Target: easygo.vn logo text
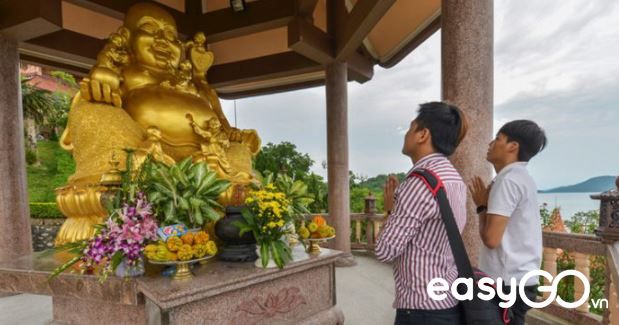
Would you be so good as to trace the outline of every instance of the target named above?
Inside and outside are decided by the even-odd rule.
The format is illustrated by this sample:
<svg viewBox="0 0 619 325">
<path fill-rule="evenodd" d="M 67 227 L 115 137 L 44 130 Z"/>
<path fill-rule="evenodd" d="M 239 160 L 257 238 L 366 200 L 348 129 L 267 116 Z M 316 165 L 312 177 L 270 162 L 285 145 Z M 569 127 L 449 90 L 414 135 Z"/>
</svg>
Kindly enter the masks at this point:
<svg viewBox="0 0 619 325">
<path fill-rule="evenodd" d="M 550 273 L 543 270 L 534 270 L 524 275 L 518 284 L 516 279 L 512 278 L 509 283 L 509 288 L 519 288 L 518 292 L 512 289 L 508 292 L 505 292 L 505 281 L 498 277 L 496 281 L 488 277 L 480 278 L 477 284 L 480 291 L 477 294 L 478 298 L 488 301 L 493 299 L 497 295 L 502 301 L 498 304 L 502 308 L 508 308 L 514 305 L 518 294 L 524 303 L 533 308 L 543 308 L 549 305 L 555 300 L 561 306 L 565 308 L 576 308 L 589 300 L 590 288 L 590 283 L 588 278 L 580 272 L 575 270 L 566 270 L 560 273 L 554 278 Z M 428 284 L 426 290 L 429 296 L 436 301 L 440 301 L 447 298 L 447 292 L 450 291 L 453 297 L 460 301 L 471 300 L 474 298 L 474 280 L 470 278 L 458 278 L 452 283 L 451 289 L 447 280 L 440 278 L 434 278 Z M 558 286 L 561 280 L 568 276 L 572 276 L 576 277 L 575 281 L 582 281 L 584 288 L 583 295 L 577 300 L 573 302 L 567 302 L 557 295 Z M 524 289 L 530 278 L 539 278 L 539 276 L 545 277 L 551 285 L 538 286 L 538 291 L 542 293 L 549 293 L 548 297 L 542 302 L 531 301 L 526 295 Z M 462 292 L 458 292 L 458 288 L 461 284 L 466 286 L 466 291 Z M 596 303 L 601 305 L 605 301 L 599 301 Z"/>
</svg>

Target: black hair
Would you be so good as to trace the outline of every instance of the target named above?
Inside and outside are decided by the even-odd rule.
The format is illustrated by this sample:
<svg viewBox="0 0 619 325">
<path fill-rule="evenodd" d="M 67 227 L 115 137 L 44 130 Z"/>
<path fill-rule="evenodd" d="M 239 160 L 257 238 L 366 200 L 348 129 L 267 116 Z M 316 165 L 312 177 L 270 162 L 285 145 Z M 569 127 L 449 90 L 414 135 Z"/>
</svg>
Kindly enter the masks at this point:
<svg viewBox="0 0 619 325">
<path fill-rule="evenodd" d="M 532 158 L 544 149 L 547 145 L 547 139 L 544 130 L 538 126 L 535 122 L 528 120 L 515 120 L 503 125 L 498 132 L 506 136 L 508 142 L 516 142 L 519 144 L 518 161 L 528 162 Z"/>
<path fill-rule="evenodd" d="M 467 124 L 463 114 L 456 106 L 448 104 L 444 102 L 428 102 L 420 105 L 417 116 L 415 120 L 417 127 L 417 131 L 427 127 L 431 135 L 432 143 L 435 150 L 447 156 L 451 156 L 465 135 L 467 130 Z"/>
</svg>

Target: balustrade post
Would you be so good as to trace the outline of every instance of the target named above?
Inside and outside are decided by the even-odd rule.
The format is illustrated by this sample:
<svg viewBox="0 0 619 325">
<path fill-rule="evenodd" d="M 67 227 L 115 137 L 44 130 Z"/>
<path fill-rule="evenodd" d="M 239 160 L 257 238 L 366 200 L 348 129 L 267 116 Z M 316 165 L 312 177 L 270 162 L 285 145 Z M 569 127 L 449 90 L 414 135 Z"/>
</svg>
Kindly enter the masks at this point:
<svg viewBox="0 0 619 325">
<path fill-rule="evenodd" d="M 619 325 L 619 293 L 615 289 L 614 283 L 610 277 L 609 284 L 608 299 L 609 303 L 607 311 L 608 313 L 608 320 L 604 320 L 606 324 L 610 323 L 612 325 Z"/>
<path fill-rule="evenodd" d="M 380 228 L 382 224 L 380 221 L 373 221 L 373 229 L 374 233 L 373 234 L 374 238 L 373 239 L 375 243 L 378 239 L 378 237 L 380 230 Z"/>
<path fill-rule="evenodd" d="M 365 200 L 364 213 L 368 214 L 372 214 L 372 215 L 376 214 L 376 199 L 373 194 L 372 192 L 369 192 L 367 197 L 365 197 Z"/>
<path fill-rule="evenodd" d="M 553 278 L 557 275 L 557 248 L 546 248 L 546 246 L 543 250 L 543 260 L 544 270 L 551 274 Z M 548 279 L 544 278 L 544 285 L 548 286 L 552 284 Z M 544 292 L 543 295 L 544 299 L 548 298 L 550 294 L 549 292 Z"/>
<path fill-rule="evenodd" d="M 373 224 L 369 218 L 366 218 L 366 235 L 367 247 L 373 249 L 374 243 L 375 243 L 374 238 L 374 229 Z"/>
<path fill-rule="evenodd" d="M 590 266 L 589 255 L 581 253 L 571 253 L 575 261 L 575 270 L 580 272 L 590 281 Z M 583 296 L 584 292 L 584 286 L 583 282 L 578 279 L 575 279 L 574 284 L 574 299 L 577 300 Z M 589 299 L 587 301 L 575 309 L 584 313 L 589 313 Z"/>
<path fill-rule="evenodd" d="M 355 220 L 355 241 L 357 244 L 361 243 L 361 220 Z"/>
</svg>

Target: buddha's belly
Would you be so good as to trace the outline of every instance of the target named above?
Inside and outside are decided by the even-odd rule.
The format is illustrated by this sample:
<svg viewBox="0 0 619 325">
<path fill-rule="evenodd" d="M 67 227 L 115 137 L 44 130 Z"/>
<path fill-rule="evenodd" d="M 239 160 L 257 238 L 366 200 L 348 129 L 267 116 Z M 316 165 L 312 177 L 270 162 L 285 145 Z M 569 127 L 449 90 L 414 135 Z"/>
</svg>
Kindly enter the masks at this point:
<svg viewBox="0 0 619 325">
<path fill-rule="evenodd" d="M 164 140 L 165 147 L 175 147 L 183 153 L 171 153 L 175 156 L 184 155 L 198 147 L 201 139 L 193 130 L 186 116 L 188 113 L 192 115 L 195 122 L 205 128 L 205 121 L 216 115 L 207 101 L 196 96 L 157 86 L 152 86 L 131 91 L 124 99 L 123 105 L 131 117 L 145 129 L 151 126 L 157 127 L 162 133 Z"/>
</svg>

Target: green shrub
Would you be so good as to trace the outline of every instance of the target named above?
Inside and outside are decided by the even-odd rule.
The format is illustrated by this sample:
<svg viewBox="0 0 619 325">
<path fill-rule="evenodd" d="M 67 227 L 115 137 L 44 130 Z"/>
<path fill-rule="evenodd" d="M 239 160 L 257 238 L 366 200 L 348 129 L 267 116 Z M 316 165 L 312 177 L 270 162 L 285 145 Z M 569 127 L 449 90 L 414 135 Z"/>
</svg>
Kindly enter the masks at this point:
<svg viewBox="0 0 619 325">
<path fill-rule="evenodd" d="M 57 207 L 56 203 L 52 202 L 32 202 L 29 204 L 30 208 L 30 214 L 32 218 L 42 219 L 53 218 L 64 218 L 64 216 Z"/>
<path fill-rule="evenodd" d="M 37 161 L 37 154 L 36 152 L 32 150 L 26 149 L 25 154 L 25 158 L 28 165 L 32 165 L 36 163 Z"/>
<path fill-rule="evenodd" d="M 75 165 L 70 153 L 63 150 L 57 142 L 45 140 L 40 140 L 37 146 L 37 153 L 40 164 L 27 166 L 28 188 L 29 200 L 32 202 L 55 202 L 55 194 L 54 189 L 66 184 L 69 176 L 75 172 Z"/>
</svg>

